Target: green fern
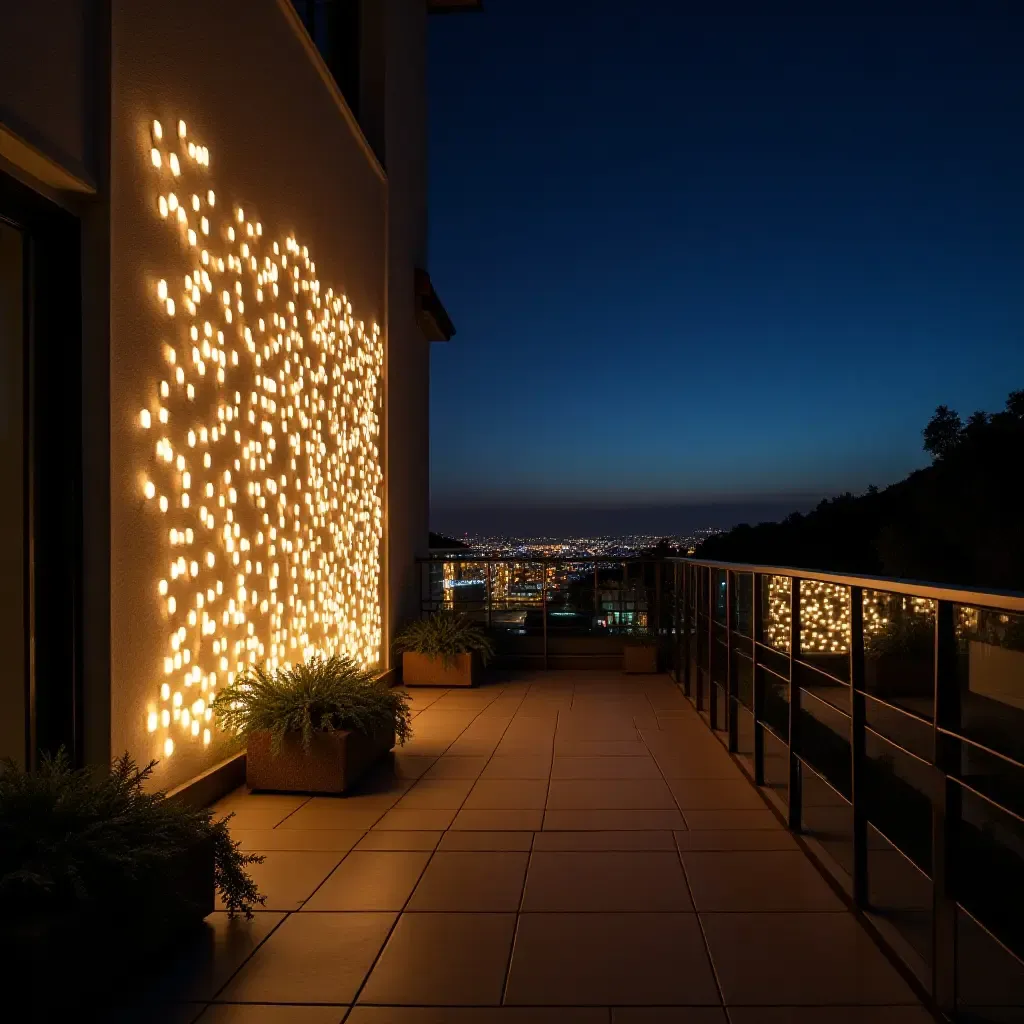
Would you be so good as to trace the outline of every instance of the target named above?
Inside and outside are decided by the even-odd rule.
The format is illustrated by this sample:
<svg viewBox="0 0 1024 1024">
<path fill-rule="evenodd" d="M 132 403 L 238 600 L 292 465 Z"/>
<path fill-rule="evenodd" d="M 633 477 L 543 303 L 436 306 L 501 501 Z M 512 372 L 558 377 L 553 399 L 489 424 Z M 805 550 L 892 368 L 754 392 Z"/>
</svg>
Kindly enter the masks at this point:
<svg viewBox="0 0 1024 1024">
<path fill-rule="evenodd" d="M 376 680 L 372 672 L 362 669 L 348 658 L 333 656 L 326 659 L 316 657 L 304 665 L 272 671 L 259 667 L 242 676 L 217 695 L 211 705 L 221 727 L 245 737 L 258 732 L 270 732 L 273 752 L 278 752 L 285 737 L 290 734 L 300 736 L 304 749 L 309 750 L 315 733 L 351 730 L 368 736 L 387 735 L 393 730 L 399 743 L 404 744 L 411 734 L 411 718 L 407 695 Z"/>
<path fill-rule="evenodd" d="M 49 914 L 103 912 L 131 900 L 132 904 L 152 904 L 149 910 L 171 914 L 176 909 L 165 904 L 176 896 L 163 890 L 172 862 L 208 841 L 214 848 L 215 883 L 231 916 L 241 912 L 250 918 L 253 905 L 265 902 L 245 868 L 264 859 L 258 855 L 242 853 L 228 830 L 227 819 L 214 820 L 211 810 L 193 809 L 168 801 L 162 793 L 143 791 L 156 762 L 140 769 L 127 753 L 114 762 L 108 774 L 73 769 L 63 750 L 54 757 L 44 757 L 37 771 L 26 773 L 9 760 L 0 763 L 0 917 L 31 918 Z"/>
<path fill-rule="evenodd" d="M 480 625 L 464 615 L 442 611 L 423 619 L 413 621 L 398 634 L 395 641 L 395 650 L 440 657 L 446 665 L 459 655 L 470 653 L 478 655 L 485 666 L 494 655 L 493 645 Z"/>
</svg>

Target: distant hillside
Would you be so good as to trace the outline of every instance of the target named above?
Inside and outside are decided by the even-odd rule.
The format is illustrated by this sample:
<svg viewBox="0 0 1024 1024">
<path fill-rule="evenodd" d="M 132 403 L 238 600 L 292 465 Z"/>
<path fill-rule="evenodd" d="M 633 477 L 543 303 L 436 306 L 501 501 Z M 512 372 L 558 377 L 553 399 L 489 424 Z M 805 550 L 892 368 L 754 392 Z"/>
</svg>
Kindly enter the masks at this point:
<svg viewBox="0 0 1024 1024">
<path fill-rule="evenodd" d="M 1024 591 L 1024 390 L 1010 394 L 1005 411 L 996 414 L 974 413 L 965 425 L 956 413 L 941 405 L 924 431 L 924 447 L 932 456 L 934 463 L 881 492 L 874 489 L 860 496 L 846 494 L 824 502 L 806 515 L 794 514 L 782 522 L 739 526 L 702 543 L 696 557 L 885 576 L 986 588 Z"/>
<path fill-rule="evenodd" d="M 434 532 L 430 532 L 429 537 L 429 548 L 442 550 L 451 549 L 462 549 L 468 546 L 464 543 L 459 541 Z"/>
</svg>

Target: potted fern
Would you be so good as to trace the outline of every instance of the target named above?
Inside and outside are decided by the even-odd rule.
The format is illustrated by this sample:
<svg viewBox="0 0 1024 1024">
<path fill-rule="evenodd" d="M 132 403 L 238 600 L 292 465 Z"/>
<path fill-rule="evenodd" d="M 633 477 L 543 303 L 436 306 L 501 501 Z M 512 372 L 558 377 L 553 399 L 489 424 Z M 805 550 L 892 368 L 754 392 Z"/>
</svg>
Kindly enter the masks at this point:
<svg viewBox="0 0 1024 1024">
<path fill-rule="evenodd" d="M 625 673 L 636 674 L 650 674 L 658 672 L 658 637 L 646 630 L 637 628 L 627 633 L 624 640 L 623 657 L 623 668 Z"/>
<path fill-rule="evenodd" d="M 395 648 L 402 653 L 403 682 L 408 686 L 471 687 L 477 680 L 481 667 L 486 665 L 493 656 L 493 645 L 480 625 L 464 615 L 443 611 L 411 623 L 396 637 Z"/>
<path fill-rule="evenodd" d="M 211 810 L 194 809 L 146 790 L 155 762 L 141 768 L 126 754 L 114 763 L 108 773 L 73 769 L 64 753 L 44 758 L 37 770 L 27 773 L 8 760 L 0 764 L 0 954 L 14 984 L 22 986 L 38 1009 L 40 1001 L 79 1000 L 105 982 L 124 983 L 113 967 L 133 971 L 214 910 L 215 888 L 219 892 L 230 915 L 250 915 L 254 905 L 265 902 L 245 868 L 264 859 L 241 851 L 228 832 L 228 818 L 214 821 Z M 145 942 L 124 941 L 144 928 Z"/>
<path fill-rule="evenodd" d="M 219 693 L 211 705 L 222 728 L 243 736 L 247 745 L 246 780 L 251 789 L 339 794 L 345 791 L 374 763 L 411 735 L 411 717 L 404 692 L 389 688 L 347 657 L 334 656 L 327 658 L 316 657 L 303 665 L 271 671 L 256 667 Z"/>
</svg>

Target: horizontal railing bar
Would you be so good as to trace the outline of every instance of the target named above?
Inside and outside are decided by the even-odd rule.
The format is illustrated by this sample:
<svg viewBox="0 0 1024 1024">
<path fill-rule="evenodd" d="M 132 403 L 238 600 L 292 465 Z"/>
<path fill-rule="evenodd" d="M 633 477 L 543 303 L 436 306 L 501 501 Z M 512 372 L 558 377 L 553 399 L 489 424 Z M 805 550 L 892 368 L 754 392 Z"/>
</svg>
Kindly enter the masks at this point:
<svg viewBox="0 0 1024 1024">
<path fill-rule="evenodd" d="M 954 602 L 954 603 L 1024 612 L 1024 593 L 994 590 L 980 591 L 953 585 L 942 585 L 919 581 L 911 581 L 865 575 L 841 574 L 789 567 L 695 559 L 669 556 L 666 561 L 743 573 L 753 573 L 811 580 L 845 586 L 857 586 L 867 589 Z"/>
<path fill-rule="evenodd" d="M 472 563 L 559 564 L 587 564 L 602 563 L 610 565 L 634 564 L 656 564 L 666 560 L 661 558 L 636 556 L 544 556 L 536 555 L 512 556 L 460 555 L 447 554 L 422 556 L 416 558 L 417 564 L 468 564 Z"/>
<path fill-rule="evenodd" d="M 926 767 L 934 767 L 933 762 L 896 742 L 892 738 L 869 725 L 864 725 L 865 732 L 872 735 L 889 746 L 911 758 Z M 867 760 L 871 760 L 870 756 L 867 756 Z"/>
<path fill-rule="evenodd" d="M 820 703 L 848 719 L 850 718 L 850 712 L 846 711 L 820 696 L 812 691 L 808 690 L 804 687 L 800 686 L 800 693 L 811 697 Z"/>
<path fill-rule="evenodd" d="M 837 789 L 834 784 L 827 779 L 820 770 L 813 765 L 801 754 L 794 752 L 794 756 L 824 784 L 842 800 L 847 807 L 852 807 L 852 802 Z"/>
<path fill-rule="evenodd" d="M 951 781 L 957 784 L 963 789 L 986 802 L 989 805 L 1013 818 L 1020 823 L 1024 823 L 1024 816 L 1003 804 L 991 796 L 971 785 L 963 779 L 958 777 L 948 776 Z"/>
<path fill-rule="evenodd" d="M 957 901 L 956 906 L 963 913 L 979 928 L 1018 963 L 1024 965 L 1024 958 L 1018 954 L 1012 949 L 979 920 L 974 913 Z"/>
<path fill-rule="evenodd" d="M 874 703 L 883 707 L 889 710 L 894 711 L 905 717 L 913 720 L 925 726 L 930 729 L 934 726 L 931 719 L 912 711 L 890 702 L 865 689 L 855 688 L 855 692 L 868 698 Z"/>
<path fill-rule="evenodd" d="M 842 686 L 849 687 L 850 683 L 826 671 L 822 668 L 806 661 L 802 658 L 793 658 L 794 663 Z"/>
<path fill-rule="evenodd" d="M 938 726 L 937 731 L 941 734 L 955 739 L 983 752 L 998 758 L 1016 768 L 1024 770 L 1024 763 L 1019 762 L 1013 757 L 988 746 L 963 734 Z"/>
<path fill-rule="evenodd" d="M 869 811 L 868 824 L 912 867 L 925 879 L 930 882 L 932 881 L 931 875 L 913 860 L 903 849 L 870 818 L 870 813 Z"/>
</svg>

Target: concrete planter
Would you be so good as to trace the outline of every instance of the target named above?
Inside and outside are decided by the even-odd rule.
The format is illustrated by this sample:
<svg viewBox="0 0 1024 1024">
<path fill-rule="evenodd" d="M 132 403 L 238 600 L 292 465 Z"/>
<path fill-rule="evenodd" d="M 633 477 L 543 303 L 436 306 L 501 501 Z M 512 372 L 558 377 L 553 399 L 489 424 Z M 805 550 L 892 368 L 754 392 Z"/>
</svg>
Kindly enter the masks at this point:
<svg viewBox="0 0 1024 1024">
<path fill-rule="evenodd" d="M 404 652 L 402 658 L 402 669 L 403 681 L 406 686 L 471 687 L 475 684 L 479 671 L 479 660 L 475 655 L 468 653 L 456 655 L 448 659 L 414 652 Z"/>
<path fill-rule="evenodd" d="M 868 655 L 865 659 L 865 684 L 867 691 L 883 699 L 916 698 L 931 698 L 934 691 L 934 673 L 930 658 L 898 654 L 888 654 L 879 656 Z"/>
<path fill-rule="evenodd" d="M 634 674 L 650 674 L 658 672 L 658 649 L 656 645 L 627 644 L 623 650 L 623 669 L 625 673 Z"/>
<path fill-rule="evenodd" d="M 277 755 L 273 754 L 270 733 L 255 733 L 248 738 L 246 776 L 248 786 L 254 790 L 340 794 L 350 787 L 372 765 L 395 746 L 394 730 L 384 735 L 370 736 L 351 731 L 324 732 L 316 734 L 308 752 L 303 748 L 300 736 L 287 735 Z"/>
</svg>

